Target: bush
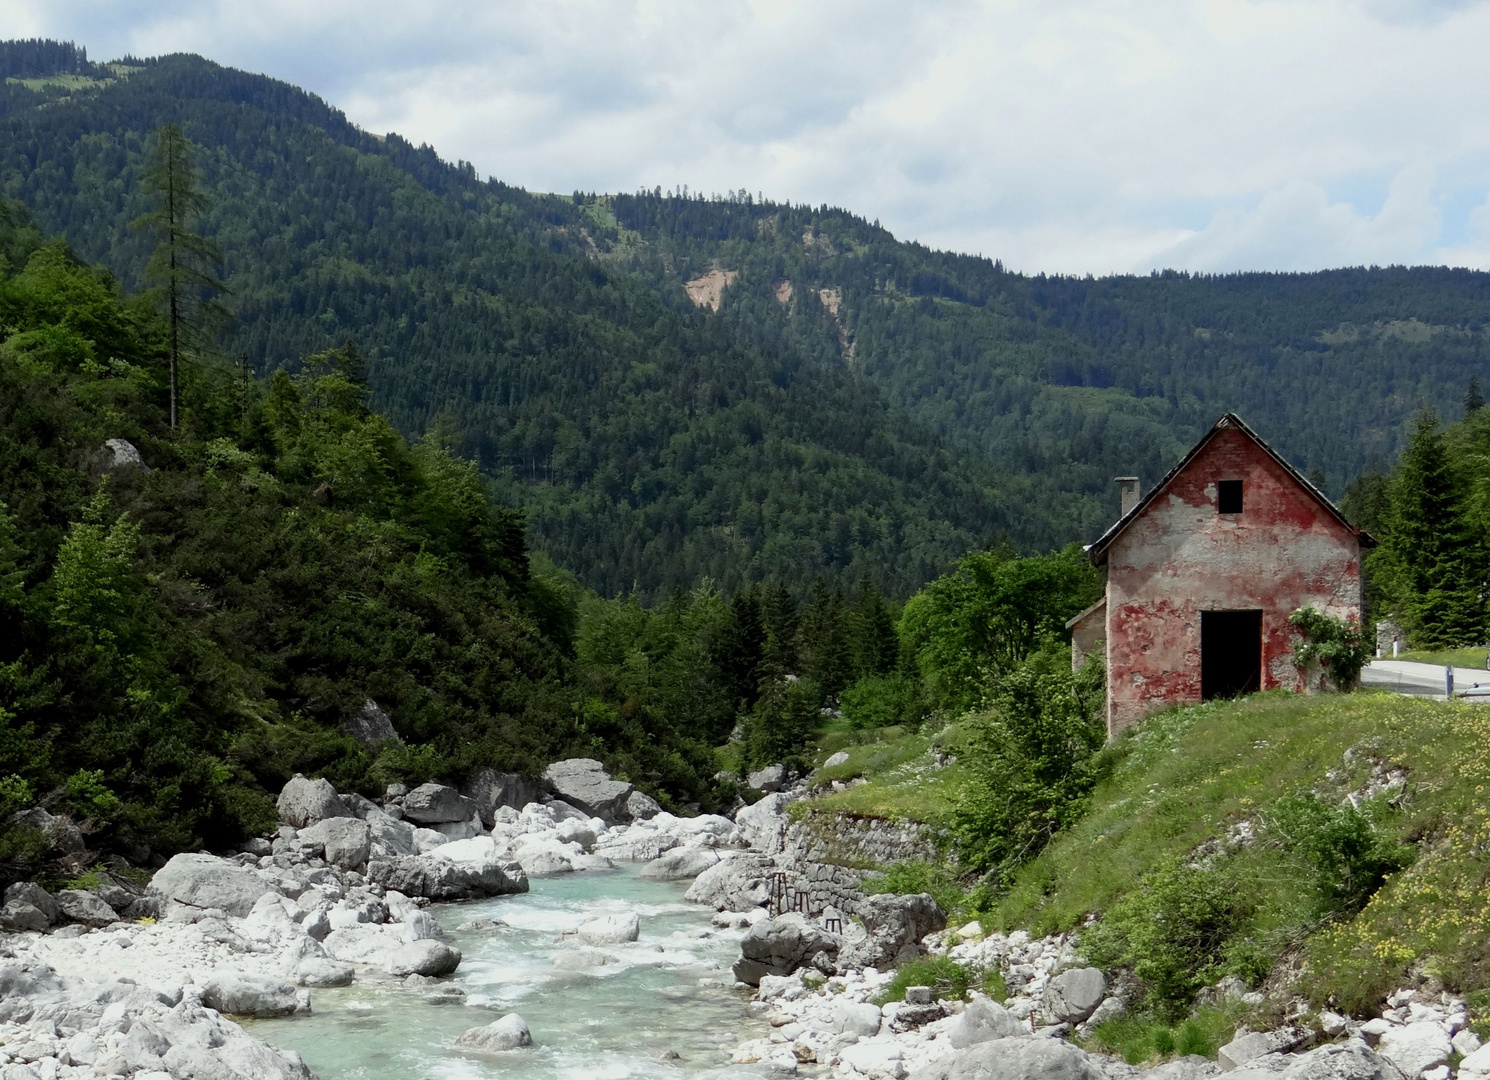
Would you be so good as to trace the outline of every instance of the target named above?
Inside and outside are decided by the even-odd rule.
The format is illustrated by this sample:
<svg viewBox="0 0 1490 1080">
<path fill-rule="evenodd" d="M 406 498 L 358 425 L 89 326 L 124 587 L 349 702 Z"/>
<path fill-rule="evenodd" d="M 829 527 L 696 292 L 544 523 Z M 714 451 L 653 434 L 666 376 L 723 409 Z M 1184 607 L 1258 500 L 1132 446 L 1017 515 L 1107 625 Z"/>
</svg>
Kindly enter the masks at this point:
<svg viewBox="0 0 1490 1080">
<path fill-rule="evenodd" d="M 1256 973 L 1252 958 L 1233 954 L 1249 926 L 1256 907 L 1247 888 L 1224 866 L 1206 869 L 1174 862 L 1150 876 L 1110 908 L 1103 920 L 1084 934 L 1086 952 L 1099 967 L 1130 969 L 1143 987 L 1145 1005 L 1157 1015 L 1172 1019 L 1183 1015 L 1199 990 L 1226 974 L 1239 974 L 1237 967 Z"/>
<path fill-rule="evenodd" d="M 840 696 L 840 710 L 852 729 L 863 730 L 901 725 L 913 730 L 922 722 L 928 711 L 918 680 L 897 672 L 884 675 L 867 676 L 844 690 Z"/>
<path fill-rule="evenodd" d="M 1322 665 L 1337 690 L 1350 691 L 1356 687 L 1361 671 L 1373 656 L 1372 646 L 1366 639 L 1358 619 L 1341 620 L 1325 614 L 1315 608 L 1296 609 L 1289 617 L 1289 623 L 1304 635 L 1302 639 L 1294 639 L 1294 663 L 1301 669 L 1316 661 Z"/>
<path fill-rule="evenodd" d="M 877 876 L 866 876 L 861 885 L 867 894 L 884 894 L 907 895 L 924 893 L 931 895 L 951 921 L 952 913 L 964 907 L 965 894 L 952 870 L 947 865 L 935 865 L 918 861 L 907 861 L 894 864 Z"/>
<path fill-rule="evenodd" d="M 988 872 L 987 881 L 995 888 L 1003 886 L 1018 866 L 1037 855 L 1057 832 L 1079 819 L 1085 811 L 1087 797 L 1099 776 L 1100 753 L 1107 736 L 1101 714 L 1103 674 L 1100 664 L 1090 663 L 1078 673 L 1071 673 L 1069 648 L 1048 645 L 1000 683 L 990 710 L 974 722 L 974 733 L 966 760 L 971 777 L 953 816 L 952 831 L 963 865 Z"/>
<path fill-rule="evenodd" d="M 876 1004 L 883 1005 L 892 1001 L 903 1001 L 906 989 L 913 986 L 929 986 L 935 999 L 964 1000 L 969 989 L 978 982 L 978 973 L 947 956 L 930 956 L 909 961 L 898 968 L 893 979 L 874 1000 Z"/>
<path fill-rule="evenodd" d="M 1137 1065 L 1164 1058 L 1197 1055 L 1214 1058 L 1220 1043 L 1228 1038 L 1234 1026 L 1229 1017 L 1216 1010 L 1202 1010 L 1197 1016 L 1172 1027 L 1163 1022 L 1133 1015 L 1128 1015 L 1108 1020 L 1097 1026 L 1087 1043 L 1088 1049 L 1114 1054 L 1130 1064 Z"/>
<path fill-rule="evenodd" d="M 1302 858 L 1312 870 L 1319 895 L 1318 915 L 1327 919 L 1360 912 L 1389 876 L 1411 862 L 1413 849 L 1380 836 L 1369 817 L 1352 805 L 1330 806 L 1311 794 L 1280 798 L 1267 813 L 1265 824 L 1266 834 L 1286 851 Z"/>
</svg>

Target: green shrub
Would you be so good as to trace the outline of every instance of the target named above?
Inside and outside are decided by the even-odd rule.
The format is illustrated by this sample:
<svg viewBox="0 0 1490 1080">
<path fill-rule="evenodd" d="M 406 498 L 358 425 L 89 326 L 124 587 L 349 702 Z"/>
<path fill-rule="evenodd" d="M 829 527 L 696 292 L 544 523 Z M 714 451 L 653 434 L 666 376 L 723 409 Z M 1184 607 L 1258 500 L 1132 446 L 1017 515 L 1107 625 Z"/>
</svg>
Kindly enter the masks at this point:
<svg viewBox="0 0 1490 1080">
<path fill-rule="evenodd" d="M 1182 1016 L 1198 991 L 1233 970 L 1229 949 L 1249 927 L 1255 908 L 1250 892 L 1226 864 L 1207 869 L 1173 863 L 1149 876 L 1138 887 L 1112 906 L 1102 921 L 1084 934 L 1085 949 L 1093 962 L 1105 968 L 1129 968 L 1138 979 L 1145 993 L 1144 1005 L 1160 1016 L 1173 1019 Z"/>
<path fill-rule="evenodd" d="M 1313 872 L 1319 895 L 1319 915 L 1326 919 L 1360 912 L 1389 875 L 1412 862 L 1413 849 L 1381 837 L 1370 818 L 1352 805 L 1329 806 L 1312 794 L 1282 797 L 1271 808 L 1265 818 L 1266 834 L 1286 851 L 1301 857 Z"/>
<path fill-rule="evenodd" d="M 1357 686 L 1360 672 L 1372 657 L 1372 644 L 1368 642 L 1358 619 L 1343 620 L 1325 614 L 1314 608 L 1305 607 L 1295 610 L 1289 617 L 1289 623 L 1301 632 L 1303 638 L 1294 640 L 1294 662 L 1301 669 L 1316 661 L 1325 669 L 1336 689 L 1349 692 Z"/>
<path fill-rule="evenodd" d="M 915 730 L 929 712 L 918 680 L 896 671 L 888 674 L 866 676 L 844 690 L 840 696 L 840 710 L 852 729 L 859 731 L 899 725 Z"/>
<path fill-rule="evenodd" d="M 1100 752 L 1108 735 L 1101 715 L 1103 676 L 1100 664 L 1090 663 L 1078 673 L 1071 673 L 1069 648 L 1048 645 L 1000 682 L 989 711 L 974 722 L 974 734 L 965 761 L 972 776 L 953 814 L 952 830 L 962 864 L 987 873 L 988 883 L 1001 888 L 1020 865 L 1039 854 L 1052 837 L 1084 814 L 1088 796 L 1100 774 Z"/>
<path fill-rule="evenodd" d="M 1235 1028 L 1234 1021 L 1221 1009 L 1203 1009 L 1194 1017 L 1172 1027 L 1166 1022 L 1141 1015 L 1125 1015 L 1100 1023 L 1085 1042 L 1088 1049 L 1114 1054 L 1133 1066 L 1153 1062 L 1157 1059 L 1195 1055 L 1213 1058 L 1222 1042 L 1229 1039 Z"/>
<path fill-rule="evenodd" d="M 862 883 L 865 893 L 907 895 L 925 893 L 931 895 L 949 918 L 964 907 L 965 895 L 952 870 L 947 865 L 935 865 L 920 861 L 908 861 L 894 864 L 879 875 L 866 876 Z"/>
<path fill-rule="evenodd" d="M 978 981 L 979 973 L 946 956 L 931 956 L 916 959 L 901 965 L 896 971 L 894 978 L 874 1000 L 876 1004 L 883 1005 L 892 1001 L 903 1001 L 906 989 L 913 986 L 929 986 L 935 999 L 963 1000 L 972 986 Z"/>
</svg>

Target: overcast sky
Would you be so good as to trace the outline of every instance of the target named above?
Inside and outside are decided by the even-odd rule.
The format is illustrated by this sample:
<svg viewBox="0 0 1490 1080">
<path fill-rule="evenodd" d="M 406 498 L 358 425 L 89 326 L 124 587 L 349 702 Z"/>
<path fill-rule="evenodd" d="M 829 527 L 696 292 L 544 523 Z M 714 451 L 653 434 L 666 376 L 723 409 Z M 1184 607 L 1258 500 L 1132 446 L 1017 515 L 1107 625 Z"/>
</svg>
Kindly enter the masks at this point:
<svg viewBox="0 0 1490 1080">
<path fill-rule="evenodd" d="M 839 205 L 932 246 L 988 255 L 1024 271 L 1306 269 L 1374 263 L 1444 263 L 1490 269 L 1490 3 L 1477 0 L 1032 0 L 1028 2 L 775 0 L 466 2 L 462 0 L 0 0 L 0 34 L 77 40 L 95 60 L 185 51 L 296 83 L 321 95 L 371 132 L 393 131 L 531 190 L 746 189 L 780 200 Z"/>
</svg>

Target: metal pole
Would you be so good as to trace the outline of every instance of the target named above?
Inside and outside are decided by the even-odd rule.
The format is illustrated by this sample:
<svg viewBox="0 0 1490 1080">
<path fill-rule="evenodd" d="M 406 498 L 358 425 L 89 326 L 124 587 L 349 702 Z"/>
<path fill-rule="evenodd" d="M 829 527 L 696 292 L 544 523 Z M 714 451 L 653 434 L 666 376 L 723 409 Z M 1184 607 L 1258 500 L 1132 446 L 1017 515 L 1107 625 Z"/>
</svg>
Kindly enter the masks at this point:
<svg viewBox="0 0 1490 1080">
<path fill-rule="evenodd" d="M 1452 700 L 1454 693 L 1454 668 L 1450 665 L 1446 665 L 1445 670 L 1447 698 Z"/>
</svg>

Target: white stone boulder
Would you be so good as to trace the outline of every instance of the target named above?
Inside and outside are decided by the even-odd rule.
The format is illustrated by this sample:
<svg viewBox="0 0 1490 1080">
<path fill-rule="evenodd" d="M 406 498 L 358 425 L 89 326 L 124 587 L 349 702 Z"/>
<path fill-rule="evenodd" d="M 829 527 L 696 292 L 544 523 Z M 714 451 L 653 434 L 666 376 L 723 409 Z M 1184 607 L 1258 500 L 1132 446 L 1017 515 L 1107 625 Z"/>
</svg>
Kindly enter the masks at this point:
<svg viewBox="0 0 1490 1080">
<path fill-rule="evenodd" d="M 298 773 L 283 788 L 278 798 L 277 807 L 280 820 L 298 829 L 308 826 L 329 818 L 355 817 L 350 809 L 339 797 L 330 782 L 324 779 L 310 780 Z"/>
<path fill-rule="evenodd" d="M 543 773 L 543 782 L 553 794 L 588 815 L 598 817 L 609 823 L 614 823 L 626 816 L 627 801 L 634 791 L 634 785 L 612 779 L 605 771 L 602 762 L 587 758 L 573 758 L 553 763 Z"/>
<path fill-rule="evenodd" d="M 1070 1043 L 1053 1038 L 1023 1037 L 983 1041 L 959 1050 L 916 1072 L 914 1080 L 1107 1080 L 1107 1073 L 1087 1054 Z"/>
<path fill-rule="evenodd" d="M 522 1017 L 515 1013 L 510 1013 L 487 1025 L 470 1029 L 456 1039 L 458 1046 L 484 1052 L 502 1052 L 533 1046 L 533 1041 L 528 1026 Z"/>
<path fill-rule="evenodd" d="M 588 920 L 579 926 L 577 933 L 581 940 L 590 945 L 609 945 L 638 941 L 640 925 L 639 915 L 635 912 L 627 912 L 622 914 L 602 916 Z"/>
<path fill-rule="evenodd" d="M 62 915 L 66 918 L 89 926 L 100 927 L 110 924 L 118 919 L 116 912 L 95 893 L 82 890 L 65 889 L 58 892 L 55 896 L 56 903 Z"/>
<path fill-rule="evenodd" d="M 1390 1029 L 1381 1036 L 1376 1049 L 1379 1054 L 1393 1063 L 1408 1077 L 1416 1077 L 1424 1070 L 1448 1061 L 1453 1052 L 1452 1042 L 1443 1025 L 1432 1021 L 1421 1021 Z"/>
<path fill-rule="evenodd" d="M 829 1028 L 833 1033 L 851 1035 L 863 1038 L 873 1037 L 879 1033 L 882 1019 L 881 1009 L 877 1005 L 867 1002 L 856 1002 L 848 1000 L 835 1001 Z"/>
<path fill-rule="evenodd" d="M 153 876 L 147 893 L 172 902 L 198 908 L 214 908 L 239 917 L 248 916 L 258 898 L 274 890 L 253 872 L 235 863 L 198 853 L 183 853 L 175 856 Z"/>
<path fill-rule="evenodd" d="M 263 1018 L 288 1015 L 296 1011 L 297 998 L 295 988 L 290 983 L 270 977 L 234 971 L 214 971 L 203 985 L 201 999 L 203 1004 L 222 1013 Z"/>
<path fill-rule="evenodd" d="M 888 1038 L 864 1040 L 844 1048 L 840 1053 L 840 1060 L 871 1080 L 899 1080 L 907 1074 L 904 1062 L 904 1049 L 898 1041 Z"/>
<path fill-rule="evenodd" d="M 963 1011 L 951 1020 L 946 1030 L 946 1037 L 954 1048 L 961 1049 L 987 1041 L 1031 1035 L 1029 1027 L 1002 1005 L 985 996 L 976 996 Z"/>
<path fill-rule="evenodd" d="M 1097 967 L 1067 969 L 1052 978 L 1046 987 L 1043 1000 L 1044 1010 L 1053 1023 L 1079 1023 L 1091 1016 L 1106 994 L 1106 978 Z"/>
<path fill-rule="evenodd" d="M 751 851 L 735 855 L 700 873 L 685 895 L 687 900 L 712 906 L 717 910 L 742 912 L 765 905 L 770 898 L 771 876 L 776 870 L 775 863 L 768 857 Z"/>
<path fill-rule="evenodd" d="M 645 865 L 640 872 L 640 877 L 652 880 L 673 881 L 695 879 L 702 873 L 720 862 L 719 854 L 713 849 L 706 847 L 682 847 L 670 851 Z"/>
<path fill-rule="evenodd" d="M 352 964 L 325 957 L 311 957 L 300 961 L 296 968 L 296 981 L 301 986 L 316 988 L 327 988 L 348 986 L 353 982 L 355 969 Z"/>
<path fill-rule="evenodd" d="M 349 818 L 328 818 L 301 830 L 298 838 L 319 846 L 326 862 L 344 869 L 357 870 L 367 862 L 371 851 L 372 833 L 369 822 L 353 817 Z"/>
<path fill-rule="evenodd" d="M 398 948 L 387 960 L 386 967 L 389 973 L 395 976 L 405 976 L 413 974 L 430 977 L 447 976 L 456 970 L 462 958 L 459 950 L 443 942 L 430 939 L 425 939 L 408 943 Z"/>
<path fill-rule="evenodd" d="M 789 823 L 786 813 L 786 808 L 792 800 L 784 793 L 768 794 L 750 806 L 743 807 L 735 813 L 735 821 L 743 839 L 752 848 L 772 855 L 782 850 L 784 836 Z"/>
<path fill-rule="evenodd" d="M 478 809 L 473 801 L 463 796 L 455 788 L 435 783 L 426 783 L 410 791 L 403 797 L 402 806 L 404 816 L 411 821 L 427 825 L 432 824 L 470 821 L 473 816 L 479 818 Z"/>
</svg>

